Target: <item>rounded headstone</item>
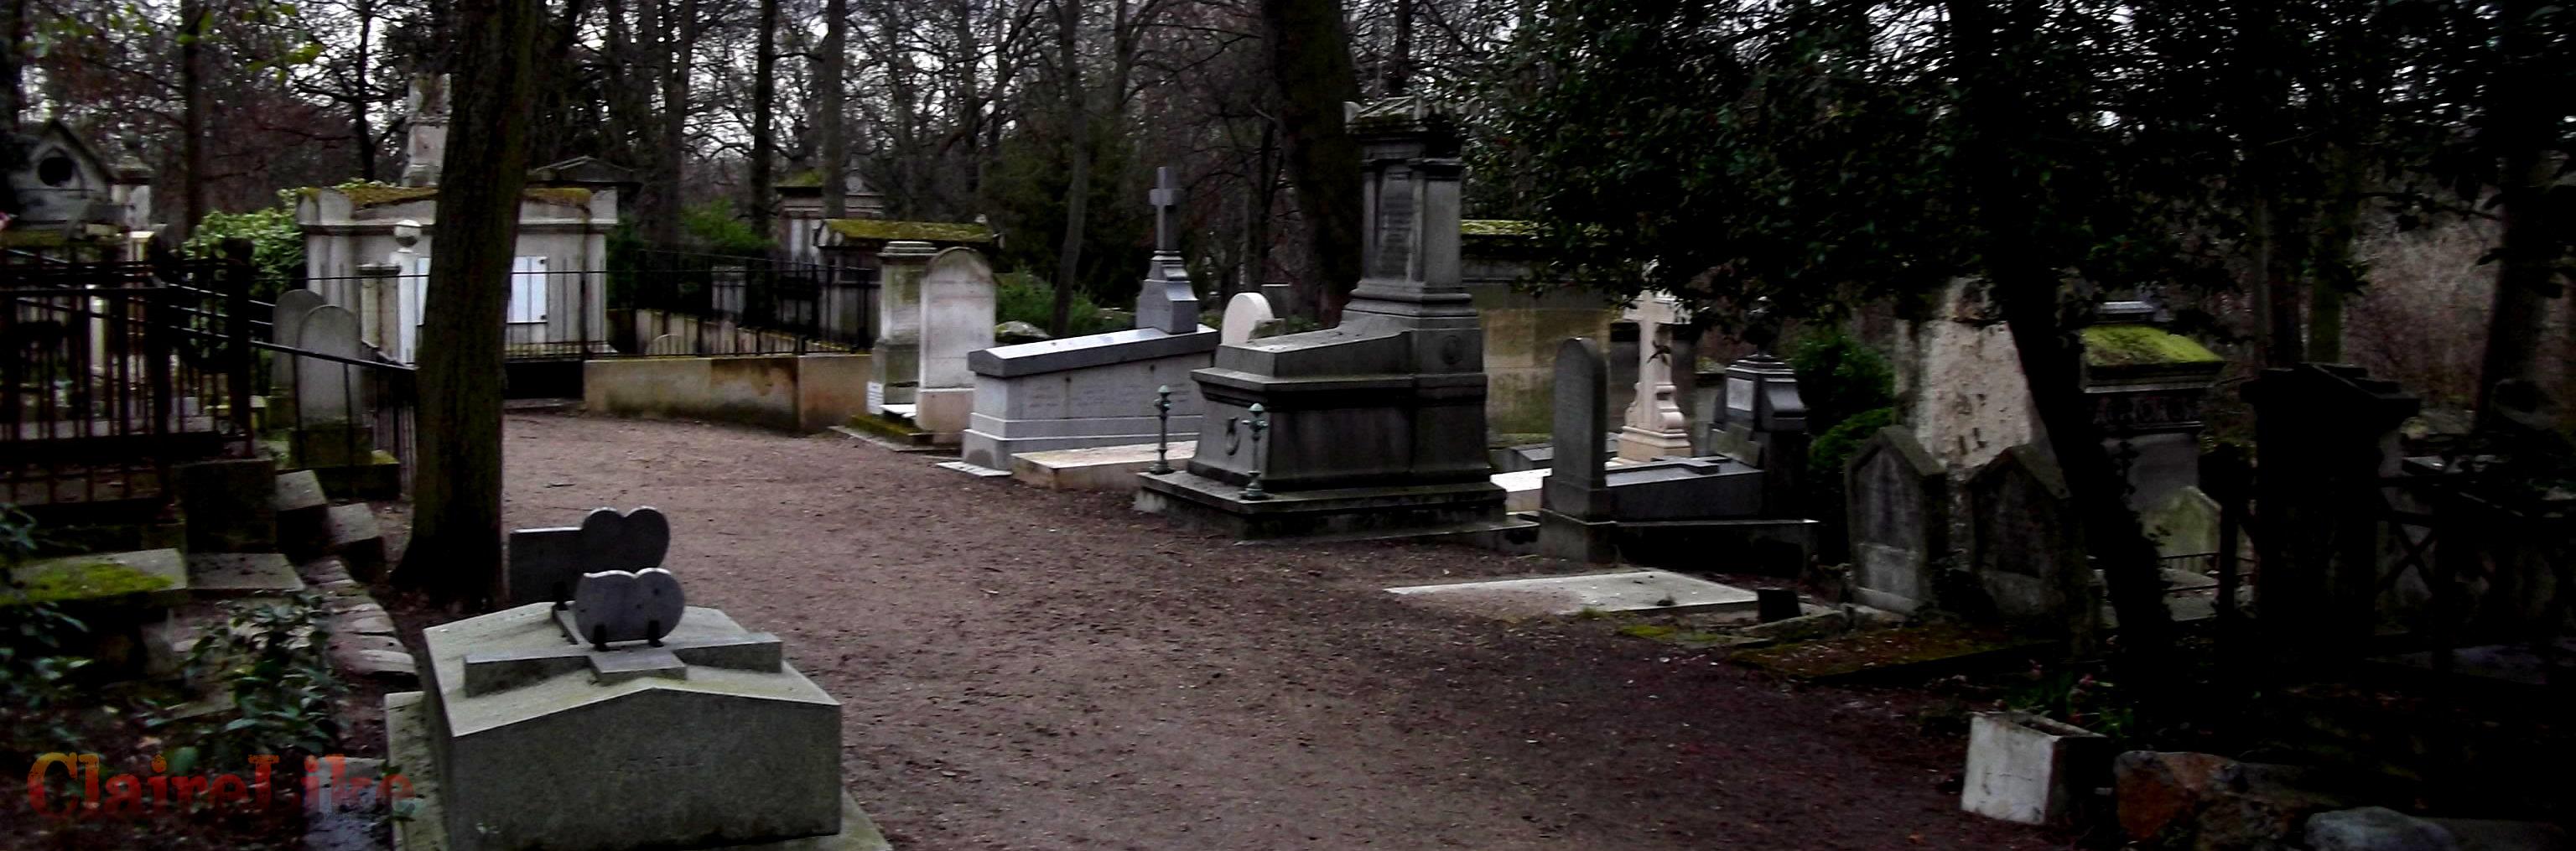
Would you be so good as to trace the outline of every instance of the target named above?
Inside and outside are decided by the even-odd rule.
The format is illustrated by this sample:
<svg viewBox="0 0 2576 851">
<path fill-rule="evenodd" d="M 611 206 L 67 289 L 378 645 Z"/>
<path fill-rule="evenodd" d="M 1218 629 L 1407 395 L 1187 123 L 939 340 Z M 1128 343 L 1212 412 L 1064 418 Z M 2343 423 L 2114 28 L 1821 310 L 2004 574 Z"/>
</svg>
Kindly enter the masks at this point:
<svg viewBox="0 0 2576 851">
<path fill-rule="evenodd" d="M 1220 342 L 1224 344 L 1239 344 L 1251 340 L 1257 324 L 1275 318 L 1269 299 L 1258 293 L 1239 293 L 1228 301 L 1223 315 Z"/>
<path fill-rule="evenodd" d="M 586 516 L 580 527 L 579 548 L 583 572 L 630 571 L 660 566 L 668 548 L 670 528 L 666 517 L 655 508 L 640 507 L 624 514 L 608 508 L 596 509 Z"/>
<path fill-rule="evenodd" d="M 362 402 L 353 403 L 363 391 L 364 376 L 357 367 L 335 360 L 290 356 L 295 361 L 297 410 L 303 424 L 348 422 L 357 418 L 355 409 L 363 406 Z M 325 304 L 305 312 L 295 347 L 301 350 L 351 360 L 366 360 L 358 317 L 343 307 Z"/>
<path fill-rule="evenodd" d="M 685 601 L 678 581 L 668 570 L 650 568 L 637 571 L 607 571 L 584 574 L 577 586 L 571 608 L 575 624 L 583 639 L 599 644 L 627 641 L 657 641 L 676 627 L 685 611 Z"/>
</svg>

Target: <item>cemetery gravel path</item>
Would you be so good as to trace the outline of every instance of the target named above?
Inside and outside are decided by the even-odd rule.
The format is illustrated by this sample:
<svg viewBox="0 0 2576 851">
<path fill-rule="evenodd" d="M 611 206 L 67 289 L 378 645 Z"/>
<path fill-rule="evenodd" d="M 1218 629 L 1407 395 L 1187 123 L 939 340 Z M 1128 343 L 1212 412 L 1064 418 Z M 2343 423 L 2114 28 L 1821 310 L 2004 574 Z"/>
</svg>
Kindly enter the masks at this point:
<svg viewBox="0 0 2576 851">
<path fill-rule="evenodd" d="M 1250 548 L 1171 529 L 1111 495 L 1052 492 L 960 474 L 837 435 L 801 438 L 723 426 L 514 413 L 506 418 L 506 520 L 513 527 L 564 525 L 594 506 L 656 504 L 673 518 L 670 565 L 685 578 L 691 603 L 719 607 L 750 628 L 781 634 L 793 664 L 844 703 L 844 782 L 902 851 L 1404 849 L 1843 849 L 2063 847 L 2066 840 L 1958 812 L 1959 736 L 1924 737 L 1890 694 L 1795 686 L 1581 621 L 1506 622 L 1406 605 L 1376 588 L 1427 580 L 1574 571 L 1573 565 L 1448 546 L 1364 544 Z"/>
</svg>

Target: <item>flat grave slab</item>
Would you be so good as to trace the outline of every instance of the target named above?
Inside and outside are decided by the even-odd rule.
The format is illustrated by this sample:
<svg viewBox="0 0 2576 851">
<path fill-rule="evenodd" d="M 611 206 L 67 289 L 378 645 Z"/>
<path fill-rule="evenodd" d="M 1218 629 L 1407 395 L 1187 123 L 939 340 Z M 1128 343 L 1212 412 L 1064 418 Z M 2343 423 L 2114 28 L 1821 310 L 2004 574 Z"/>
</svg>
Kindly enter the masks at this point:
<svg viewBox="0 0 2576 851">
<path fill-rule="evenodd" d="M 193 553 L 186 557 L 190 589 L 200 596 L 244 596 L 290 594 L 302 591 L 306 586 L 293 565 L 284 555 L 276 553 Z"/>
<path fill-rule="evenodd" d="M 1149 469 L 1155 458 L 1156 444 L 1139 444 L 1025 452 L 1011 456 L 1012 474 L 1018 481 L 1035 486 L 1058 489 L 1130 492 L 1136 489 L 1135 475 Z M 1195 440 L 1177 440 L 1165 446 L 1166 459 L 1175 467 L 1185 466 L 1195 451 Z"/>
<path fill-rule="evenodd" d="M 191 585 L 189 572 L 178 549 L 159 549 L 128 552 L 72 556 L 35 560 L 9 570 L 8 579 L 23 588 L 31 601 L 73 603 L 134 601 L 165 608 L 186 603 Z"/>
<path fill-rule="evenodd" d="M 1643 570 L 1621 572 L 1398 587 L 1385 590 L 1435 604 L 1454 603 L 1503 616 L 1571 615 L 1588 610 L 1602 612 L 1672 612 L 1749 611 L 1756 607 L 1755 592 L 1663 570 Z"/>
<path fill-rule="evenodd" d="M 937 463 L 933 466 L 984 478 L 993 478 L 1011 476 L 1011 471 L 990 468 L 958 460 Z"/>
</svg>

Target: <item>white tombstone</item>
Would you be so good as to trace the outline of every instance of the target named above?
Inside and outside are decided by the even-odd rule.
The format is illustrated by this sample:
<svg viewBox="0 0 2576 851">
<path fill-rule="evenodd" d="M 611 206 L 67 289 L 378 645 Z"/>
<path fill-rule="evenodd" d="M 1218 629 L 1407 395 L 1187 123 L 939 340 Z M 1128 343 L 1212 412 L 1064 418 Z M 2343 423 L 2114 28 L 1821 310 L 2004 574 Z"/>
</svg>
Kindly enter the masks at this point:
<svg viewBox="0 0 2576 851">
<path fill-rule="evenodd" d="M 1260 322 L 1275 319 L 1270 300 L 1260 293 L 1239 293 L 1229 300 L 1223 315 L 1220 340 L 1220 344 L 1240 344 L 1250 341 L 1256 327 Z"/>
<path fill-rule="evenodd" d="M 1639 331 L 1639 364 L 1636 391 L 1617 442 L 1617 456 L 1623 459 L 1645 461 L 1660 457 L 1680 457 L 1692 455 L 1686 421 L 1674 395 L 1672 353 L 1673 327 L 1688 318 L 1671 295 L 1656 292 L 1642 297 L 1622 318 L 1637 323 Z"/>
<path fill-rule="evenodd" d="M 271 343 L 291 348 L 299 348 L 306 317 L 310 312 L 326 303 L 319 293 L 305 289 L 292 289 L 280 294 L 272 308 Z M 291 393 L 294 383 L 297 358 L 281 352 L 272 352 L 271 372 L 273 388 L 280 393 Z"/>
<path fill-rule="evenodd" d="M 303 426 L 352 421 L 362 395 L 365 376 L 360 367 L 314 357 L 288 356 L 294 361 L 297 409 Z M 308 311 L 300 329 L 298 347 L 304 351 L 356 360 L 365 358 L 357 316 L 346 309 L 335 305 L 323 305 Z"/>
<path fill-rule="evenodd" d="M 872 360 L 874 375 L 867 389 L 866 410 L 873 415 L 913 416 L 920 373 L 922 304 L 922 278 L 925 264 L 935 253 L 930 243 L 914 241 L 891 241 L 879 252 L 880 280 Z"/>
<path fill-rule="evenodd" d="M 997 288 L 990 265 L 979 253 L 967 248 L 951 248 L 935 254 L 922 274 L 920 289 L 920 371 L 914 418 L 917 427 L 943 437 L 938 442 L 951 442 L 966 429 L 974 406 L 975 373 L 969 367 L 969 353 L 994 347 Z"/>
</svg>

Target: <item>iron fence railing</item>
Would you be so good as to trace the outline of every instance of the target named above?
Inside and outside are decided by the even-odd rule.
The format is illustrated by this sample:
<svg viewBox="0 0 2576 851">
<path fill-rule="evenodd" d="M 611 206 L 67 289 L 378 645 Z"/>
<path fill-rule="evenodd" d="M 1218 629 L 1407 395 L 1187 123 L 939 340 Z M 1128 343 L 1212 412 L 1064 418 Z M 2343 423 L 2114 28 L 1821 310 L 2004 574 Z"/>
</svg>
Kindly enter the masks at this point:
<svg viewBox="0 0 2576 851">
<path fill-rule="evenodd" d="M 266 441 L 289 466 L 369 464 L 403 483 L 412 455 L 416 385 L 411 368 L 369 357 L 350 357 L 278 345 L 271 337 L 269 305 L 249 298 L 255 275 L 244 244 L 221 260 L 159 263 L 27 264 L 0 266 L 0 497 L 0 501 L 32 507 L 166 500 L 174 465 L 217 457 L 251 457 Z M 308 374 L 345 385 L 344 392 L 302 400 L 276 375 Z M 289 369 L 265 368 L 283 358 Z"/>
<path fill-rule="evenodd" d="M 878 281 L 874 269 L 745 257 L 641 249 L 624 257 L 624 266 L 609 270 L 609 307 L 612 314 L 628 318 L 632 339 L 619 339 L 616 349 L 623 354 L 766 354 L 864 350 L 873 345 Z M 663 347 L 654 344 L 666 334 Z"/>
</svg>

